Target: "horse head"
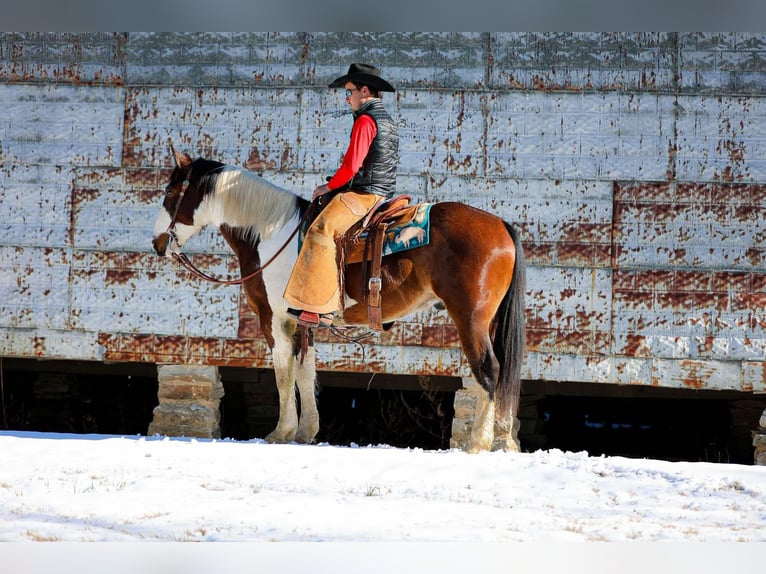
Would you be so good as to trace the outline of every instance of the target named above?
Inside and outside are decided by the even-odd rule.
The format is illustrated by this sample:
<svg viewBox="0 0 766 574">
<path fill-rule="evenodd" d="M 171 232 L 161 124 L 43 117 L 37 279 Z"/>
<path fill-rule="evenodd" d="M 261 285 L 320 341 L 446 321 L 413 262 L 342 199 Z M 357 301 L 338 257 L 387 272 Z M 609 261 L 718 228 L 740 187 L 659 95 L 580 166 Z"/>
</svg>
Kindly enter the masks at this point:
<svg viewBox="0 0 766 574">
<path fill-rule="evenodd" d="M 177 152 L 171 143 L 170 148 L 176 163 L 165 190 L 162 206 L 155 222 L 152 243 L 155 252 L 160 256 L 171 256 L 173 252 L 178 252 L 183 245 L 199 228 L 194 222 L 194 213 L 202 198 L 198 188 L 199 178 L 192 180 L 192 167 L 194 163 L 188 154 Z"/>
</svg>

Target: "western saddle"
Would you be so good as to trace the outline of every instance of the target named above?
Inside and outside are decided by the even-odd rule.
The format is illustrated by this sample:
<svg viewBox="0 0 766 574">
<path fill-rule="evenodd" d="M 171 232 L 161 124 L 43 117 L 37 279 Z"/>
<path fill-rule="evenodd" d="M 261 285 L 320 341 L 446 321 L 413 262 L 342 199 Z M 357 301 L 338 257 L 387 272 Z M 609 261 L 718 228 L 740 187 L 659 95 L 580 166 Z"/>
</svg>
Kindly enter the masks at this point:
<svg viewBox="0 0 766 574">
<path fill-rule="evenodd" d="M 410 204 L 411 195 L 399 195 L 387 200 L 383 198 L 369 211 L 367 215 L 336 240 L 341 281 L 340 292 L 345 293 L 344 269 L 347 264 L 363 263 L 362 280 L 362 291 L 367 299 L 368 311 L 368 321 L 371 328 L 380 331 L 390 329 L 390 324 L 384 326 L 382 322 L 381 299 L 382 282 L 381 277 L 381 269 L 384 243 L 387 231 L 396 226 L 405 224 L 414 218 L 417 210 L 417 204 Z"/>
</svg>

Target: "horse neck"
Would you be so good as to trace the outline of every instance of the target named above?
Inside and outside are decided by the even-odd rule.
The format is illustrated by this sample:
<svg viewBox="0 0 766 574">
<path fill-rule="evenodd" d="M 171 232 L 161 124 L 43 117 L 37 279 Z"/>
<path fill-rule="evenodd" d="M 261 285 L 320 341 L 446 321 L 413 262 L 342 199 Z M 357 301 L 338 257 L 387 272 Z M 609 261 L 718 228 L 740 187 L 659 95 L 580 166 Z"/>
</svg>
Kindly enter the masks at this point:
<svg viewBox="0 0 766 574">
<path fill-rule="evenodd" d="M 220 227 L 224 225 L 233 228 L 238 228 L 255 239 L 259 237 L 264 240 L 268 239 L 296 215 L 300 203 L 297 196 L 273 184 L 242 168 L 230 167 L 225 169 L 217 176 L 214 188 L 209 197 L 204 200 L 206 213 L 211 223 Z"/>
</svg>

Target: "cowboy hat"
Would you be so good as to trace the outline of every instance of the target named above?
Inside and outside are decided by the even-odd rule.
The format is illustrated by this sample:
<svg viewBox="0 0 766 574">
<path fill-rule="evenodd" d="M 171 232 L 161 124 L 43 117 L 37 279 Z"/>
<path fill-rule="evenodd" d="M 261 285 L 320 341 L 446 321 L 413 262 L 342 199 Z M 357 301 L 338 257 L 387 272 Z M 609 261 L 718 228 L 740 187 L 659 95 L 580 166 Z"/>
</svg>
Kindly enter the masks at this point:
<svg viewBox="0 0 766 574">
<path fill-rule="evenodd" d="M 343 87 L 347 81 L 357 84 L 366 85 L 379 91 L 390 92 L 395 92 L 394 87 L 380 76 L 380 70 L 370 65 L 361 63 L 352 63 L 349 68 L 347 74 L 336 79 L 328 86 L 331 88 Z"/>
</svg>

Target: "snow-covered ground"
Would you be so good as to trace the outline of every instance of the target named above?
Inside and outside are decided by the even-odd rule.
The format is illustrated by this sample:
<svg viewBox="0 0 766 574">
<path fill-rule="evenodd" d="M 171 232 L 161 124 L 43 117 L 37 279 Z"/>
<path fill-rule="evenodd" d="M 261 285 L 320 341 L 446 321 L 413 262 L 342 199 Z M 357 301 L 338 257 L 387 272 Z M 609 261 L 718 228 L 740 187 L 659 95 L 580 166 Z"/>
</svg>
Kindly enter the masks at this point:
<svg viewBox="0 0 766 574">
<path fill-rule="evenodd" d="M 245 442 L 94 435 L 69 435 L 0 431 L 0 541 L 110 541 L 253 541 L 358 543 L 363 542 L 418 542 L 475 543 L 615 541 L 711 542 L 766 541 L 766 467 L 705 463 L 678 463 L 610 457 L 590 457 L 585 452 L 486 453 L 472 456 L 459 451 L 430 451 L 385 447 L 338 447 L 327 445 L 271 445 L 259 440 Z"/>
</svg>

